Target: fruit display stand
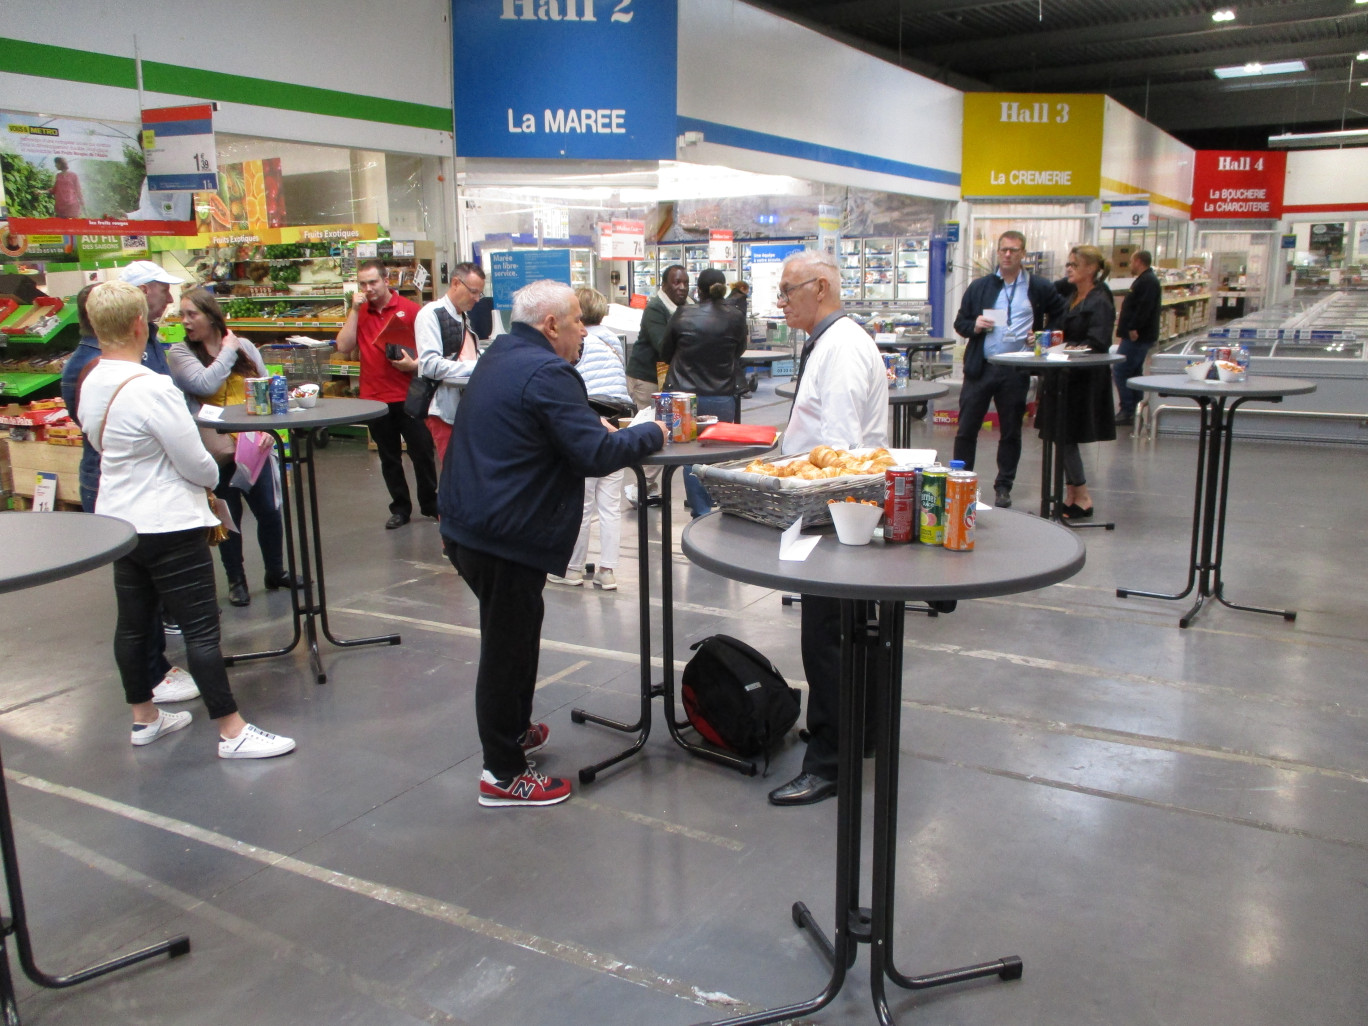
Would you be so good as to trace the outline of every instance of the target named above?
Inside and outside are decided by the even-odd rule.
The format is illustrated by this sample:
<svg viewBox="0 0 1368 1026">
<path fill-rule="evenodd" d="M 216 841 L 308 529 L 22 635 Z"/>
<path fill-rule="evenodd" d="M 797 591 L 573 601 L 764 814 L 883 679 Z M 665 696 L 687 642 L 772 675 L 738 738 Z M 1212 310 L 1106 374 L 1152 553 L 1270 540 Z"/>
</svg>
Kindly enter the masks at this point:
<svg viewBox="0 0 1368 1026">
<path fill-rule="evenodd" d="M 0 397 L 15 399 L 38 395 L 55 395 L 58 390 L 62 364 L 67 353 L 78 341 L 77 313 L 75 304 L 54 297 L 40 296 L 35 303 L 20 305 L 10 297 L 0 297 L 0 312 L 9 311 L 0 321 L 0 389 Z"/>
</svg>

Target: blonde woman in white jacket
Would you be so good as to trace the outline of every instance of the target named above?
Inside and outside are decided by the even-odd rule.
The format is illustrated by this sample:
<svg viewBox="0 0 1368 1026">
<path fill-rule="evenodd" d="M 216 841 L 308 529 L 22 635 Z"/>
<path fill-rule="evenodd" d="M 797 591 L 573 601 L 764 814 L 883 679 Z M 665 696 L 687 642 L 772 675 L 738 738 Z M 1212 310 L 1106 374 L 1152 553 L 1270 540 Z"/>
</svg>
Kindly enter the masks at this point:
<svg viewBox="0 0 1368 1026">
<path fill-rule="evenodd" d="M 113 565 L 118 614 L 114 655 L 127 700 L 133 711 L 132 744 L 140 747 L 191 724 L 190 712 L 167 713 L 155 707 L 146 677 L 144 626 L 158 600 L 182 627 L 188 666 L 218 731 L 220 758 L 264 758 L 292 751 L 296 742 L 249 725 L 238 712 L 223 663 L 213 568 L 206 529 L 219 523 L 207 502 L 206 490 L 218 482 L 219 468 L 204 447 L 183 396 L 170 380 L 143 367 L 140 360 L 148 338 L 146 301 L 140 289 L 119 281 L 97 285 L 88 298 L 87 311 L 102 351 L 80 387 L 80 411 L 87 436 L 101 456 L 101 479 L 94 511 L 128 521 L 137 531 L 137 547 Z"/>
</svg>

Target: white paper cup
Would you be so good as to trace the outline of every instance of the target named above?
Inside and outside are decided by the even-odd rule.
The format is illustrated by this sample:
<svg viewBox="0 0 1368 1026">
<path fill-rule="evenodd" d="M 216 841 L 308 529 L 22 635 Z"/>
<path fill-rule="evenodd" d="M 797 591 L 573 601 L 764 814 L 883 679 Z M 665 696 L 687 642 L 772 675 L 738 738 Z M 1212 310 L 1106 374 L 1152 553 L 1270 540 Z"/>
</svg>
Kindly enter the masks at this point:
<svg viewBox="0 0 1368 1026">
<path fill-rule="evenodd" d="M 864 545 L 870 542 L 874 529 L 883 513 L 882 507 L 869 505 L 862 502 L 848 502 L 839 501 L 827 505 L 840 543 L 851 545 Z"/>
<path fill-rule="evenodd" d="M 318 394 L 315 392 L 311 394 L 302 395 L 294 400 L 300 408 L 306 409 L 310 409 L 314 407 L 318 400 Z"/>
<path fill-rule="evenodd" d="M 1192 362 L 1186 365 L 1185 372 L 1189 378 L 1199 381 L 1206 380 L 1211 364 L 1204 360 Z"/>
</svg>

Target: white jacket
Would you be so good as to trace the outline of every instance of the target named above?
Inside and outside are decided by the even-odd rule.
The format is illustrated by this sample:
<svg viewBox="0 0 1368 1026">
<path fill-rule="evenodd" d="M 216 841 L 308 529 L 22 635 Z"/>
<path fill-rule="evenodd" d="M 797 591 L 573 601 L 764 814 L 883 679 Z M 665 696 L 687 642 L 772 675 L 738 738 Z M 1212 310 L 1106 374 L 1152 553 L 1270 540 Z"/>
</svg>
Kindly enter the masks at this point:
<svg viewBox="0 0 1368 1026">
<path fill-rule="evenodd" d="M 819 444 L 842 448 L 887 446 L 888 386 L 882 358 L 871 336 L 850 318 L 844 316 L 833 323 L 816 341 L 804 371 L 780 448 L 784 455 L 805 452 Z"/>
<path fill-rule="evenodd" d="M 446 294 L 439 299 L 424 305 L 415 318 L 414 327 L 419 376 L 439 382 L 427 412 L 438 417 L 449 425 L 453 423 L 464 381 L 473 371 L 477 361 L 471 360 L 448 359 L 443 354 L 441 326 L 437 316 L 437 308 L 443 308 L 469 332 L 466 316 L 457 311 Z"/>
<path fill-rule="evenodd" d="M 205 491 L 219 483 L 219 468 L 202 443 L 199 432 L 187 408 L 185 396 L 168 377 L 131 362 L 103 359 L 93 368 L 82 386 L 81 411 L 86 438 L 101 455 L 101 476 L 95 512 L 128 521 L 139 534 L 157 534 L 211 526 L 219 522 L 209 508 Z M 126 380 L 126 387 L 114 394 Z"/>
<path fill-rule="evenodd" d="M 614 332 L 599 325 L 588 326 L 580 358 L 574 367 L 584 381 L 588 395 L 608 396 L 631 402 L 628 391 L 622 342 Z"/>
</svg>

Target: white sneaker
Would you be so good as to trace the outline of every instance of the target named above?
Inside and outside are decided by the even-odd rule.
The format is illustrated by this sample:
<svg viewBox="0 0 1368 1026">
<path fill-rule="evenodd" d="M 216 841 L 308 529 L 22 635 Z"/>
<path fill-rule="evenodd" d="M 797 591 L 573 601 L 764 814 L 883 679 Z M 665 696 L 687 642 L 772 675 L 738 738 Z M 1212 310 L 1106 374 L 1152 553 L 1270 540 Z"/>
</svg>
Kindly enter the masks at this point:
<svg viewBox="0 0 1368 1026">
<path fill-rule="evenodd" d="M 192 719 L 191 713 L 187 711 L 169 712 L 159 710 L 158 719 L 150 724 L 134 724 L 131 731 L 131 743 L 135 746 L 144 746 L 169 733 L 182 729 L 190 724 Z"/>
<path fill-rule="evenodd" d="M 221 737 L 218 749 L 218 757 L 226 759 L 249 759 L 268 758 L 282 755 L 293 751 L 296 746 L 294 739 L 267 732 L 251 724 L 247 724 L 239 735 L 232 739 Z"/>
<path fill-rule="evenodd" d="M 593 578 L 593 584 L 603 590 L 617 590 L 617 584 L 615 578 L 614 571 L 609 568 L 600 568 L 595 574 Z"/>
<path fill-rule="evenodd" d="M 563 577 L 552 574 L 547 574 L 547 579 L 548 583 L 556 584 L 567 587 L 579 587 L 583 585 L 584 581 L 584 577 L 582 572 L 576 572 L 573 576 Z"/>
<path fill-rule="evenodd" d="M 638 507 L 638 498 L 637 487 L 633 484 L 626 484 L 623 488 L 623 496 L 629 505 L 634 509 Z"/>
<path fill-rule="evenodd" d="M 154 687 L 152 700 L 156 703 L 177 703 L 191 700 L 200 696 L 200 692 L 192 676 L 184 668 L 172 667 L 160 683 Z"/>
</svg>

